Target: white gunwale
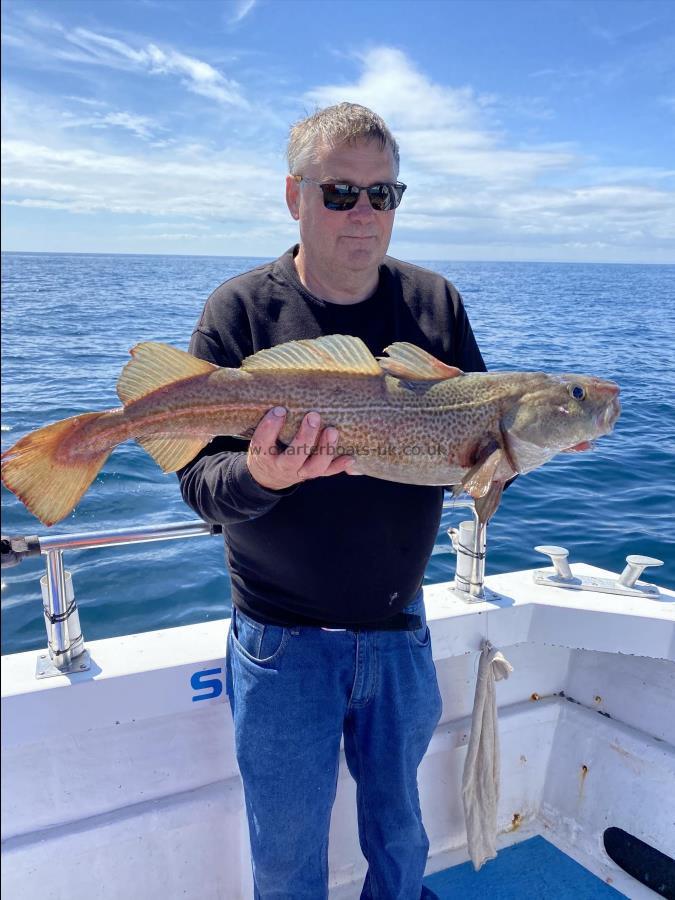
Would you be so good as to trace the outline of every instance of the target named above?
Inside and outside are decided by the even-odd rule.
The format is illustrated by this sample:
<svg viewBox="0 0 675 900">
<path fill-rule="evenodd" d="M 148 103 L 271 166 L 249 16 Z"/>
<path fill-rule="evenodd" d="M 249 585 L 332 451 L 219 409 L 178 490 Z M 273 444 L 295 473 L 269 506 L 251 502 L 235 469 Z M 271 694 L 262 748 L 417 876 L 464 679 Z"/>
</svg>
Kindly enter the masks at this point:
<svg viewBox="0 0 675 900">
<path fill-rule="evenodd" d="M 93 663 L 88 672 L 35 680 L 36 650 L 2 657 L 3 889 L 21 898 L 65 898 L 74 884 L 99 898 L 180 896 L 231 899 L 252 896 L 247 831 L 226 694 L 200 700 L 191 679 L 199 672 L 211 672 L 203 680 L 222 683 L 228 619 L 86 643 Z M 675 793 L 675 593 L 662 588 L 659 600 L 566 590 L 535 584 L 530 570 L 486 577 L 486 586 L 500 595 L 498 601 L 466 603 L 452 594 L 448 583 L 425 586 L 425 598 L 444 707 L 443 717 L 420 770 L 420 797 L 431 844 L 428 872 L 467 860 L 459 787 L 470 719 L 478 651 L 484 638 L 501 649 L 516 669 L 510 679 L 497 685 L 503 770 L 498 847 L 539 833 L 631 898 L 655 897 L 613 864 L 602 848 L 602 831 L 611 825 L 622 827 L 666 853 L 675 845 L 675 823 L 664 798 Z M 342 900 L 356 896 L 366 866 L 358 848 L 352 783 L 343 762 L 331 829 L 331 898 Z M 574 564 L 573 574 L 617 577 L 590 565 Z M 53 878 L 61 867 L 67 879 Z"/>
</svg>

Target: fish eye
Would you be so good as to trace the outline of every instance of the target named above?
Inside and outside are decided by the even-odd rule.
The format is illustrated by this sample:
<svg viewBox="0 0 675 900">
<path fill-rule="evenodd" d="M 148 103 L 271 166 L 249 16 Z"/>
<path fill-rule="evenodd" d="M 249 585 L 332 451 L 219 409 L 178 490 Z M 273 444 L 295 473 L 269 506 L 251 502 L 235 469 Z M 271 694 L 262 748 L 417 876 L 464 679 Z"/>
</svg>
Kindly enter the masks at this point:
<svg viewBox="0 0 675 900">
<path fill-rule="evenodd" d="M 586 391 L 582 386 L 578 385 L 574 385 L 569 388 L 570 395 L 575 399 L 580 401 L 585 399 L 586 395 Z"/>
</svg>

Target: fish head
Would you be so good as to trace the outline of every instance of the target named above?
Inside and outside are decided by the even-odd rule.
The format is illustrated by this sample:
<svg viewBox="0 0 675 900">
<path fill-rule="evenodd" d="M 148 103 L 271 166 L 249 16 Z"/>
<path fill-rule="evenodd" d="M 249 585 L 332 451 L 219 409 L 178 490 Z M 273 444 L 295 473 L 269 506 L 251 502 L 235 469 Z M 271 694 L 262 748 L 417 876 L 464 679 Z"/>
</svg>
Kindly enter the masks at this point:
<svg viewBox="0 0 675 900">
<path fill-rule="evenodd" d="M 620 413 L 619 386 L 613 382 L 592 376 L 575 374 L 550 375 L 538 374 L 529 380 L 526 387 L 502 419 L 501 425 L 508 453 L 518 472 L 529 472 L 562 451 L 589 449 L 593 440 L 611 432 Z"/>
</svg>

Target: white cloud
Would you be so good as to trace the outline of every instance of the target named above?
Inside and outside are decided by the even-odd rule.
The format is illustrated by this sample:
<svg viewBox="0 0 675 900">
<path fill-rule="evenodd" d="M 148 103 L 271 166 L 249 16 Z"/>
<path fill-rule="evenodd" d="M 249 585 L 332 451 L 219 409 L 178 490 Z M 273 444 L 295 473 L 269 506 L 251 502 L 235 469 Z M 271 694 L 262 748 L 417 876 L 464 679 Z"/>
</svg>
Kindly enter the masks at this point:
<svg viewBox="0 0 675 900">
<path fill-rule="evenodd" d="M 170 155 L 150 150 L 144 153 L 106 153 L 84 148 L 57 148 L 27 140 L 8 140 L 2 144 L 2 163 L 5 174 L 5 205 L 65 209 L 75 213 L 105 212 L 119 214 L 205 217 L 213 221 L 244 223 L 257 220 L 262 209 L 267 221 L 285 221 L 287 214 L 283 197 L 283 170 L 275 169 L 263 159 L 259 162 L 229 151 L 214 152 L 200 147 L 196 159 L 190 148 L 172 151 Z"/>
<path fill-rule="evenodd" d="M 252 11 L 256 4 L 257 0 L 236 0 L 233 6 L 233 10 L 230 19 L 230 24 L 235 24 L 241 21 Z"/>
<path fill-rule="evenodd" d="M 627 67 L 625 61 L 619 64 L 615 63 L 605 63 L 594 66 L 581 66 L 566 64 L 556 67 L 549 67 L 529 73 L 531 78 L 544 79 L 549 87 L 560 91 L 567 90 L 571 87 L 588 90 L 597 89 L 598 85 L 605 87 L 610 87 L 620 80 L 624 75 Z"/>
<path fill-rule="evenodd" d="M 174 241 L 197 240 L 203 238 L 203 234 L 193 231 L 191 232 L 177 232 L 155 233 L 148 235 L 141 235 L 137 237 L 138 240 L 153 241 Z"/>
<path fill-rule="evenodd" d="M 143 50 L 137 51 L 122 41 L 81 28 L 77 28 L 72 31 L 64 31 L 64 37 L 71 43 L 83 49 L 88 54 L 104 63 L 120 57 L 138 65 L 145 65 L 147 61 L 147 53 Z"/>
<path fill-rule="evenodd" d="M 220 103 L 243 107 L 248 105 L 242 95 L 240 87 L 235 81 L 225 79 L 220 73 L 209 64 L 171 49 L 165 51 L 151 43 L 145 51 L 150 61 L 150 71 L 154 73 L 167 74 L 176 74 L 184 76 L 182 83 L 193 92 L 213 99 Z"/>
<path fill-rule="evenodd" d="M 29 53 L 43 64 L 48 59 L 59 59 L 70 63 L 85 64 L 145 73 L 154 76 L 158 75 L 177 76 L 184 87 L 193 93 L 206 97 L 226 106 L 247 108 L 248 104 L 237 81 L 227 78 L 211 64 L 167 46 L 161 47 L 152 42 L 134 46 L 118 38 L 80 27 L 66 29 L 57 22 L 31 16 L 26 16 L 23 23 L 33 28 L 32 32 L 7 29 L 2 39 Z M 40 38 L 43 32 L 48 32 L 49 39 Z"/>
<path fill-rule="evenodd" d="M 521 182 L 548 170 L 565 168 L 574 162 L 575 155 L 565 147 L 504 147 L 504 135 L 488 126 L 490 108 L 494 101 L 493 97 L 479 94 L 468 86 L 454 88 L 436 84 L 416 68 L 403 52 L 395 48 L 381 47 L 370 50 L 359 57 L 363 70 L 358 80 L 350 84 L 328 85 L 313 89 L 306 94 L 307 103 L 323 106 L 346 100 L 373 108 L 385 119 L 399 141 L 403 161 L 429 173 L 491 181 L 496 179 Z"/>
<path fill-rule="evenodd" d="M 86 128 L 101 129 L 111 127 L 117 127 L 128 131 L 140 138 L 149 139 L 153 137 L 158 130 L 164 130 L 157 122 L 149 117 L 122 111 L 113 111 L 105 113 L 96 113 L 87 117 L 64 115 L 63 128 Z"/>
<path fill-rule="evenodd" d="M 376 47 L 357 57 L 363 68 L 362 73 L 357 82 L 320 86 L 307 92 L 306 99 L 320 106 L 347 100 L 374 108 L 396 130 L 433 126 L 440 127 L 466 128 L 476 124 L 476 94 L 470 87 L 454 88 L 433 84 L 425 75 L 419 72 L 403 52 L 392 47 Z"/>
<path fill-rule="evenodd" d="M 377 111 L 387 122 L 400 144 L 402 177 L 410 184 L 397 218 L 396 242 L 420 259 L 420 247 L 445 248 L 444 255 L 457 255 L 461 246 L 483 247 L 482 258 L 489 258 L 494 247 L 519 245 L 521 259 L 545 241 L 552 259 L 563 244 L 575 257 L 585 246 L 591 254 L 603 247 L 617 253 L 660 254 L 675 230 L 675 203 L 671 186 L 674 170 L 654 167 L 604 167 L 598 159 L 589 159 L 572 141 L 556 145 L 524 143 L 496 126 L 494 112 L 505 107 L 504 97 L 480 94 L 468 86 L 450 87 L 433 82 L 399 49 L 383 47 L 372 49 L 358 57 L 362 72 L 354 81 L 315 87 L 304 96 L 306 104 L 322 106 L 346 100 L 363 104 Z"/>
<path fill-rule="evenodd" d="M 170 103 L 147 112 L 108 106 L 105 91 L 90 98 L 76 95 L 52 101 L 7 86 L 3 111 L 3 164 L 5 204 L 16 209 L 45 209 L 44 222 L 51 222 L 49 209 L 81 215 L 98 214 L 105 227 L 102 243 L 124 232 L 125 245 L 111 244 L 110 249 L 173 247 L 180 253 L 218 246 L 225 252 L 270 255 L 296 237 L 284 203 L 282 150 L 286 121 L 277 107 L 289 101 L 269 94 L 266 105 L 248 105 L 243 88 L 209 63 L 171 47 L 79 29 L 67 33 L 51 25 L 50 39 L 62 39 L 57 52 L 79 53 L 88 63 L 180 81 L 190 92 L 207 97 L 237 117 L 237 129 L 220 130 L 212 141 L 197 119 L 190 123 L 189 140 L 172 128 Z M 366 104 L 381 113 L 400 141 L 402 164 L 401 177 L 410 185 L 397 216 L 392 252 L 412 258 L 588 258 L 656 261 L 671 258 L 675 213 L 672 167 L 605 165 L 596 145 L 593 158 L 574 142 L 527 142 L 504 126 L 510 98 L 478 92 L 470 86 L 438 84 L 399 49 L 380 46 L 357 57 L 358 73 L 354 79 L 314 87 L 301 98 L 306 109 L 347 99 Z M 514 111 L 543 110 L 537 98 L 517 97 Z M 143 143 L 118 140 L 122 132 L 141 139 Z M 73 235 L 83 234 L 83 227 L 73 219 Z M 297 117 L 297 109 L 290 109 L 287 121 Z"/>
<path fill-rule="evenodd" d="M 103 101 L 85 97 L 75 96 L 67 96 L 62 99 L 91 107 L 106 107 L 107 103 Z"/>
</svg>

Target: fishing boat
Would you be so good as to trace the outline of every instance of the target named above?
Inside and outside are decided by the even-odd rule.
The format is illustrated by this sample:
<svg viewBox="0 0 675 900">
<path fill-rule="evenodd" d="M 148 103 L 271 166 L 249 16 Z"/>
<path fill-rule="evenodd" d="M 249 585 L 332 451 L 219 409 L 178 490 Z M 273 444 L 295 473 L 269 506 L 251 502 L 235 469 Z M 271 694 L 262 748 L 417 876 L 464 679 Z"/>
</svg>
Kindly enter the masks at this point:
<svg viewBox="0 0 675 900">
<path fill-rule="evenodd" d="M 565 548 L 544 546 L 541 568 L 484 576 L 486 533 L 472 512 L 450 533 L 458 556 L 455 578 L 425 587 L 425 599 L 444 712 L 419 771 L 420 800 L 430 843 L 426 884 L 439 897 L 675 897 L 675 592 L 643 581 L 643 569 L 660 561 L 635 555 L 616 573 L 570 559 Z M 162 540 L 207 537 L 215 530 L 198 521 L 117 531 L 10 539 L 2 548 L 13 563 L 30 554 L 44 555 L 47 569 L 41 583 L 47 633 L 46 649 L 2 656 L 2 889 L 10 900 L 64 900 L 73 896 L 133 900 L 236 900 L 253 894 L 246 817 L 223 678 L 228 619 L 96 641 L 83 640 L 71 576 L 64 567 L 69 551 Z M 471 866 L 462 789 L 472 725 L 479 658 L 497 648 L 514 671 L 495 686 L 499 741 L 499 797 L 493 836 L 497 854 L 477 871 Z M 342 758 L 330 831 L 330 900 L 358 898 L 367 865 L 358 845 L 354 785 Z"/>
</svg>

